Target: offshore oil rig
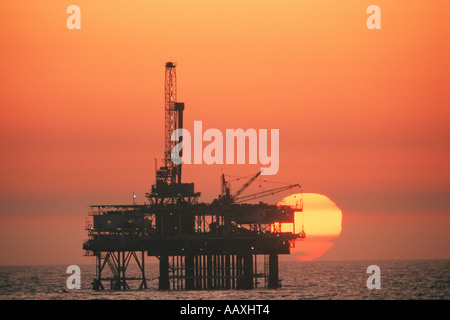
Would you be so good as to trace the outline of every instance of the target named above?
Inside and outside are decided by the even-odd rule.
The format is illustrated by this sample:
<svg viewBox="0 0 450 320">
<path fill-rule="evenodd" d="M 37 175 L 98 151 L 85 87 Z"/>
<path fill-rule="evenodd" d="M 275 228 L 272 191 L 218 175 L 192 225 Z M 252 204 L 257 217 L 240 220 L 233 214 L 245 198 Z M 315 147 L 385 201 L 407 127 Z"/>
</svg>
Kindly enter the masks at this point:
<svg viewBox="0 0 450 320">
<path fill-rule="evenodd" d="M 301 186 L 297 184 L 287 185 L 244 196 L 240 196 L 258 177 L 261 172 L 256 173 L 237 191 L 232 195 L 229 183 L 222 174 L 222 193 L 210 203 L 202 203 L 198 201 L 201 194 L 195 191 L 193 183 L 181 183 L 182 164 L 175 164 L 171 159 L 171 152 L 178 141 L 171 141 L 171 135 L 174 130 L 183 128 L 184 103 L 177 102 L 176 81 L 176 64 L 168 61 L 165 65 L 165 150 L 162 167 L 156 169 L 156 180 L 146 197 L 149 202 L 141 205 L 93 205 L 89 214 L 90 221 L 86 226 L 89 238 L 82 244 L 86 255 L 96 257 L 96 275 L 92 284 L 94 290 L 105 290 L 104 282 L 109 281 L 111 290 L 130 290 L 129 281 L 139 281 L 139 289 L 147 289 L 147 282 L 145 264 L 145 256 L 153 256 L 159 260 L 158 289 L 163 290 L 243 289 L 251 289 L 260 285 L 269 288 L 276 288 L 281 285 L 278 269 L 278 254 L 289 254 L 297 239 L 305 236 L 304 232 L 295 235 L 294 213 L 302 210 L 302 198 L 298 199 L 296 206 L 270 205 L 265 203 L 251 204 L 245 202 Z M 131 259 L 137 263 L 139 275 L 131 277 L 126 273 Z M 292 232 L 281 231 L 284 224 L 292 225 Z M 107 264 L 110 270 L 104 270 Z"/>
</svg>

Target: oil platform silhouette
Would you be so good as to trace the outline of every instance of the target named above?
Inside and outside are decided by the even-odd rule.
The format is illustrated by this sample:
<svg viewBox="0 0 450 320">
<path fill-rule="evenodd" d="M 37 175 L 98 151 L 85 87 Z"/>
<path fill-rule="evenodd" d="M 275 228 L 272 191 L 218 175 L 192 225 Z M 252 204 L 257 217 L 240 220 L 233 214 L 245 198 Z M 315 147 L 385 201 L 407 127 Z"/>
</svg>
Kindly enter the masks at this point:
<svg viewBox="0 0 450 320">
<path fill-rule="evenodd" d="M 176 64 L 168 61 L 165 65 L 165 149 L 163 165 L 158 169 L 156 164 L 156 180 L 150 192 L 145 195 L 150 203 L 138 205 L 93 205 L 89 214 L 93 221 L 86 226 L 89 238 L 82 244 L 86 255 L 96 257 L 96 275 L 93 282 L 93 290 L 105 290 L 105 282 L 109 281 L 111 290 L 130 290 L 129 281 L 139 281 L 139 289 L 147 288 L 145 256 L 153 256 L 159 260 L 158 289 L 163 290 L 243 289 L 251 289 L 261 285 L 268 288 L 276 288 L 281 285 L 278 269 L 278 254 L 289 254 L 297 239 L 305 236 L 303 232 L 299 234 L 294 233 L 294 212 L 302 211 L 302 199 L 298 200 L 296 206 L 272 205 L 264 203 L 252 204 L 243 202 L 257 199 L 300 186 L 297 184 L 287 185 L 244 196 L 240 196 L 259 176 L 260 172 L 256 173 L 235 193 L 231 194 L 230 185 L 222 173 L 222 193 L 211 203 L 199 203 L 200 193 L 195 191 L 193 183 L 182 183 L 182 164 L 174 164 L 171 159 L 171 150 L 182 140 L 172 141 L 171 136 L 174 130 L 183 128 L 184 103 L 177 102 L 176 83 Z M 139 276 L 130 277 L 126 272 L 132 258 L 139 268 Z M 284 224 L 292 224 L 292 232 L 281 231 Z M 110 270 L 104 270 L 107 264 Z"/>
</svg>

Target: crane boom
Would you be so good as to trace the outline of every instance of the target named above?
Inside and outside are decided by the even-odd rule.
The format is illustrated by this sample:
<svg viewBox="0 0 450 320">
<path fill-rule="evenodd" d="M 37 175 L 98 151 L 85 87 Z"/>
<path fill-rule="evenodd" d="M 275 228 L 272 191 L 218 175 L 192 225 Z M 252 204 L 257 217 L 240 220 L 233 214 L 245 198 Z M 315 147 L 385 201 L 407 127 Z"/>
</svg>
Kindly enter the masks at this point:
<svg viewBox="0 0 450 320">
<path fill-rule="evenodd" d="M 259 171 L 242 186 L 232 197 L 234 199 L 235 199 L 246 189 L 250 186 L 250 184 L 254 182 L 256 178 L 260 175 L 262 171 Z"/>
<path fill-rule="evenodd" d="M 287 190 L 292 189 L 290 188 L 300 187 L 300 184 L 295 184 L 291 185 L 275 188 L 260 192 L 234 199 L 237 203 L 256 199 L 270 195 L 271 195 Z"/>
</svg>

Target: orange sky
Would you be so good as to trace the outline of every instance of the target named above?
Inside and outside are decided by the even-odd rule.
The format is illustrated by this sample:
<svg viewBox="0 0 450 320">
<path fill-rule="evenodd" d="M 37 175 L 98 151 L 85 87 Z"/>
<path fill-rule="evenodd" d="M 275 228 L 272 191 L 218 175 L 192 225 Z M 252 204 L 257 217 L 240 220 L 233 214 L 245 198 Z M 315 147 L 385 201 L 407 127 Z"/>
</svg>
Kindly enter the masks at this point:
<svg viewBox="0 0 450 320">
<path fill-rule="evenodd" d="M 449 26 L 450 4 L 446 1 L 363 1 L 359 0 L 283 1 L 112 1 L 32 1 L 16 0 L 0 2 L 0 175 L 0 264 L 70 264 L 88 262 L 82 255 L 81 242 L 85 237 L 84 221 L 89 203 L 131 203 L 131 193 L 136 192 L 140 203 L 154 180 L 154 158 L 163 154 L 163 136 L 164 62 L 171 60 L 177 61 L 178 99 L 186 103 L 185 123 L 192 130 L 194 120 L 203 120 L 203 128 L 273 128 L 280 129 L 280 169 L 274 180 L 301 184 L 304 191 L 326 195 L 343 211 L 343 232 L 321 259 L 449 258 L 450 232 L 450 153 Z M 194 181 L 204 200 L 209 201 L 219 193 L 220 166 L 190 165 L 184 171 L 186 181 Z M 68 30 L 66 8 L 72 4 L 80 5 L 82 18 L 81 30 Z M 381 9 L 381 30 L 368 30 L 366 7 L 376 3 Z M 227 173 L 248 175 L 260 166 L 229 166 L 222 166 Z"/>
</svg>

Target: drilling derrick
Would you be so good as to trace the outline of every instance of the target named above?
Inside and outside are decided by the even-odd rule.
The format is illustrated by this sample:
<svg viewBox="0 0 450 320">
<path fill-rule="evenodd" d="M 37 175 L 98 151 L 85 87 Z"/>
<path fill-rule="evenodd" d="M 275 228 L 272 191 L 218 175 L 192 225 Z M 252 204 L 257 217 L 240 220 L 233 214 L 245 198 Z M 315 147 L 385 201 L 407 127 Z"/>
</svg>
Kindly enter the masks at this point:
<svg viewBox="0 0 450 320">
<path fill-rule="evenodd" d="M 178 142 L 176 129 L 182 129 L 183 121 L 183 117 L 184 103 L 177 102 L 177 92 L 176 69 L 176 65 L 171 62 L 167 62 L 165 66 L 165 140 L 164 169 L 168 171 L 160 178 L 168 184 L 181 182 L 181 165 L 176 165 L 172 162 L 171 157 L 172 151 Z M 175 134 L 175 139 L 172 140 L 172 134 Z"/>
<path fill-rule="evenodd" d="M 82 244 L 87 255 L 96 256 L 96 276 L 93 282 L 93 288 L 97 290 L 105 290 L 104 281 L 110 281 L 111 290 L 123 290 L 130 289 L 128 282 L 132 280 L 140 281 L 139 288 L 147 288 L 147 280 L 145 268 L 145 256 L 157 257 L 159 264 L 158 288 L 162 290 L 241 289 L 251 289 L 263 283 L 265 287 L 275 288 L 281 285 L 278 276 L 278 254 L 289 254 L 297 239 L 305 236 L 300 234 L 282 231 L 281 225 L 288 224 L 295 230 L 293 213 L 302 211 L 302 204 L 296 208 L 266 204 L 267 203 L 249 204 L 243 202 L 299 187 L 297 184 L 271 189 L 248 195 L 241 195 L 259 176 L 260 172 L 256 173 L 241 187 L 235 193 L 231 193 L 230 186 L 222 174 L 222 192 L 212 203 L 199 203 L 200 192 L 194 192 L 194 183 L 182 183 L 182 164 L 172 162 L 172 151 L 176 155 L 183 155 L 175 149 L 183 137 L 177 135 L 177 129 L 183 129 L 184 103 L 177 101 L 176 65 L 169 61 L 165 65 L 164 136 L 165 141 L 162 167 L 155 166 L 155 182 L 146 196 L 149 204 L 137 205 L 133 200 L 133 205 L 91 205 L 93 222 L 85 226 L 90 238 Z M 136 276 L 129 276 L 126 269 L 132 259 L 136 262 L 140 275 Z"/>
<path fill-rule="evenodd" d="M 177 203 L 181 202 L 196 203 L 200 193 L 194 193 L 194 184 L 181 183 L 182 164 L 175 164 L 172 160 L 172 151 L 182 157 L 182 150 L 178 151 L 176 148 L 182 138 L 178 133 L 178 129 L 183 129 L 183 119 L 184 103 L 177 101 L 177 92 L 176 65 L 172 62 L 165 63 L 165 99 L 164 103 L 165 109 L 165 132 L 164 136 L 165 140 L 164 165 L 156 170 L 156 182 L 152 187 L 152 192 L 146 195 L 152 204 L 163 203 Z"/>
</svg>

